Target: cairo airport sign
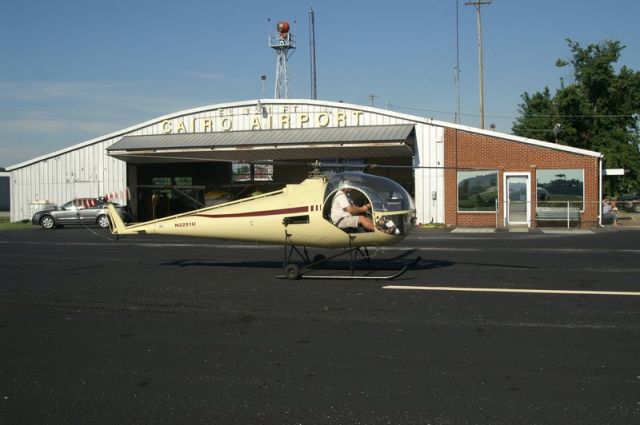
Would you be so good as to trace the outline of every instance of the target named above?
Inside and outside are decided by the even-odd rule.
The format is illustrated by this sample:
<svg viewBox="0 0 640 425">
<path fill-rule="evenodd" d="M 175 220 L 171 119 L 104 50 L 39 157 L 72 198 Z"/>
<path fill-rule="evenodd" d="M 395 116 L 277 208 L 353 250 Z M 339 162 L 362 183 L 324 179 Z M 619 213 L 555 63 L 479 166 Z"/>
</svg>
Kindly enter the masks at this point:
<svg viewBox="0 0 640 425">
<path fill-rule="evenodd" d="M 247 107 L 241 110 L 241 118 L 237 114 L 237 110 L 227 109 L 214 110 L 212 117 L 186 117 L 176 120 L 166 120 L 161 122 L 161 130 L 163 134 L 206 132 L 222 132 L 239 130 L 233 126 L 245 121 L 242 116 L 248 117 L 249 121 L 248 128 L 241 129 L 256 130 L 336 127 L 360 126 L 363 112 L 358 110 L 350 110 L 324 111 L 311 113 L 298 111 L 298 106 L 278 105 L 276 106 Z"/>
</svg>

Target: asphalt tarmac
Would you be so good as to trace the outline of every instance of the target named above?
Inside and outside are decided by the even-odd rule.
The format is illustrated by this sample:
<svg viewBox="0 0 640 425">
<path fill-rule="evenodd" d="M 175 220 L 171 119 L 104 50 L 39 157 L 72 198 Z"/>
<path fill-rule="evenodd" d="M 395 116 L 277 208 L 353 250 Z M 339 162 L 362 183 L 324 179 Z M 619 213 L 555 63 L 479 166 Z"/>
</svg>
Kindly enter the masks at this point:
<svg viewBox="0 0 640 425">
<path fill-rule="evenodd" d="M 640 414 L 640 230 L 559 233 L 511 233 L 473 234 L 418 230 L 399 245 L 373 252 L 377 272 L 358 270 L 359 275 L 384 275 L 420 257 L 413 268 L 393 281 L 308 279 L 293 281 L 281 279 L 283 247 L 211 240 L 143 236 L 111 240 L 111 235 L 99 229 L 68 228 L 46 231 L 38 229 L 0 232 L 0 424 L 612 424 L 639 424 Z M 348 262 L 340 259 L 318 273 L 347 274 Z"/>
</svg>

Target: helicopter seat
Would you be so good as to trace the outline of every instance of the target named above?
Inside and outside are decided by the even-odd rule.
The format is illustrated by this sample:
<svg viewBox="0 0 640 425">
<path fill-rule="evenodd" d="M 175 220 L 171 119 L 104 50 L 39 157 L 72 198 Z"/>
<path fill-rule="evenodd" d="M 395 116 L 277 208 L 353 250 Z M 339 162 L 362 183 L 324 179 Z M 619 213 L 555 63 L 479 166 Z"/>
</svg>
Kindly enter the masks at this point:
<svg viewBox="0 0 640 425">
<path fill-rule="evenodd" d="M 346 233 L 358 233 L 365 232 L 366 230 L 360 226 L 354 227 L 339 227 L 339 222 L 337 223 L 331 223 L 333 224 L 338 228 Z"/>
<path fill-rule="evenodd" d="M 356 233 L 365 232 L 365 230 L 359 226 L 357 227 L 353 227 L 341 228 L 331 220 L 331 208 L 335 194 L 334 192 L 326 201 L 323 210 L 323 218 L 346 233 Z"/>
<path fill-rule="evenodd" d="M 331 207 L 335 193 L 334 193 L 326 199 L 326 200 L 323 207 L 323 218 L 333 224 L 333 223 L 330 216 L 331 212 Z"/>
</svg>

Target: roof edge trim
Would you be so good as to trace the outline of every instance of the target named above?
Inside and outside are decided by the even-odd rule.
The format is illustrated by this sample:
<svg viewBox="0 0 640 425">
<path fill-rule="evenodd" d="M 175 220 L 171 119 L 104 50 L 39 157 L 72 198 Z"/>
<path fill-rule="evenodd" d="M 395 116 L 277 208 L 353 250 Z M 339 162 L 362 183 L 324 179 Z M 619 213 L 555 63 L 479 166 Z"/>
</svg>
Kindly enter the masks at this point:
<svg viewBox="0 0 640 425">
<path fill-rule="evenodd" d="M 347 109 L 351 109 L 408 120 L 413 122 L 460 130 L 504 139 L 584 155 L 602 158 L 603 154 L 596 152 L 522 137 L 509 134 L 486 130 L 437 120 L 368 106 L 332 101 L 304 99 L 270 99 L 266 98 L 213 104 L 187 109 L 157 117 L 129 127 L 73 145 L 69 147 L 48 153 L 17 164 L 5 167 L 7 173 L 43 160 L 51 158 L 110 139 L 115 138 L 151 125 L 170 119 L 214 109 L 229 108 L 247 106 L 254 106 L 259 103 L 263 105 L 268 104 L 305 104 L 319 106 L 324 106 Z"/>
</svg>

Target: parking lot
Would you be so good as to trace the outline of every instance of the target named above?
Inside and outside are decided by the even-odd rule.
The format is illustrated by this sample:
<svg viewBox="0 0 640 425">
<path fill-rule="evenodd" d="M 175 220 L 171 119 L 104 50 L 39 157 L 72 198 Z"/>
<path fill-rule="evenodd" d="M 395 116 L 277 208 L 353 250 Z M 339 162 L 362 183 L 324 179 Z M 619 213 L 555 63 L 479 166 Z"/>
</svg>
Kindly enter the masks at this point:
<svg viewBox="0 0 640 425">
<path fill-rule="evenodd" d="M 418 230 L 400 244 L 375 252 L 374 262 L 386 270 L 397 269 L 418 256 L 422 259 L 409 271 L 394 281 L 280 280 L 283 247 L 211 240 L 144 236 L 115 239 L 103 229 L 68 228 L 45 231 L 36 229 L 0 231 L 0 424 L 82 423 L 361 424 L 627 424 L 640 422 L 640 265 L 640 230 L 606 228 L 595 231 L 466 233 Z M 344 274 L 347 264 L 340 260 L 322 272 Z"/>
</svg>

